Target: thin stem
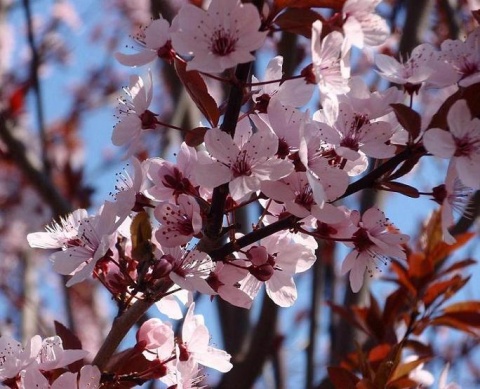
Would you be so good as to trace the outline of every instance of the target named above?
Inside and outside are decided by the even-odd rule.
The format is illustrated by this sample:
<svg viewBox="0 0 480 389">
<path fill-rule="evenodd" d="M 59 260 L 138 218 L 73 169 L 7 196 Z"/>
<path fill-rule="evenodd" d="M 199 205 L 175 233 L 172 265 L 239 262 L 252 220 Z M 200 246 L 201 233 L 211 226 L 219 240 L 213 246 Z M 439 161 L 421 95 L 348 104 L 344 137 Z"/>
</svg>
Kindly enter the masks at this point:
<svg viewBox="0 0 480 389">
<path fill-rule="evenodd" d="M 279 79 L 270 80 L 266 81 L 251 83 L 246 83 L 243 85 L 250 87 L 266 85 L 275 83 L 279 83 L 281 84 L 285 82 L 285 81 L 303 78 L 305 77 L 302 75 L 297 75 L 295 76 L 287 77 L 283 77 Z"/>
</svg>

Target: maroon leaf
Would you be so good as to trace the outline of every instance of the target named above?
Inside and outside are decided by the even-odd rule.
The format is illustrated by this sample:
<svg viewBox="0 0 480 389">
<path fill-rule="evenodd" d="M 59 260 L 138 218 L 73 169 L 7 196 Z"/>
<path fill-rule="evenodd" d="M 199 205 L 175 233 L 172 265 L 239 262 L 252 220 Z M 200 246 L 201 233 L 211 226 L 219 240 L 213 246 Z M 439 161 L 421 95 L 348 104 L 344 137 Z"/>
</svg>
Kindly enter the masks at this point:
<svg viewBox="0 0 480 389">
<path fill-rule="evenodd" d="M 55 333 L 62 339 L 63 347 L 66 351 L 68 349 L 81 350 L 82 348 L 82 344 L 80 340 L 73 332 L 58 321 L 54 321 Z M 79 372 L 83 365 L 83 360 L 72 362 L 68 367 L 71 372 Z"/>
<path fill-rule="evenodd" d="M 186 132 L 185 139 L 184 139 L 187 145 L 191 147 L 195 147 L 198 146 L 204 142 L 204 138 L 205 134 L 208 129 L 209 128 L 203 127 L 198 127 Z"/>
<path fill-rule="evenodd" d="M 310 8 L 315 7 L 326 8 L 330 8 L 336 10 L 341 10 L 346 0 L 274 0 L 274 7 L 277 9 L 281 9 L 289 7 L 290 8 Z"/>
<path fill-rule="evenodd" d="M 335 388 L 342 389 L 356 389 L 356 384 L 361 380 L 350 371 L 342 367 L 332 366 L 327 368 L 329 377 L 333 384 Z"/>
<path fill-rule="evenodd" d="M 415 188 L 406 184 L 401 183 L 393 181 L 389 181 L 387 182 L 382 182 L 379 186 L 380 189 L 389 190 L 387 191 L 398 193 L 413 198 L 417 198 L 420 196 L 418 190 Z"/>
<path fill-rule="evenodd" d="M 312 25 L 314 21 L 324 18 L 319 14 L 311 10 L 306 10 L 290 8 L 283 12 L 277 19 L 276 17 L 275 23 L 281 30 L 286 31 L 304 36 L 310 40 L 311 35 Z"/>
<path fill-rule="evenodd" d="M 218 123 L 220 114 L 218 107 L 214 99 L 208 92 L 208 90 L 204 80 L 197 71 L 186 71 L 186 64 L 181 60 L 175 58 L 175 67 L 177 74 L 182 82 L 193 101 L 205 117 L 213 127 L 216 127 Z"/>
<path fill-rule="evenodd" d="M 403 104 L 391 104 L 397 119 L 400 124 L 409 134 L 409 141 L 412 142 L 419 136 L 421 128 L 421 118 L 419 114 L 415 111 L 409 107 Z"/>
</svg>

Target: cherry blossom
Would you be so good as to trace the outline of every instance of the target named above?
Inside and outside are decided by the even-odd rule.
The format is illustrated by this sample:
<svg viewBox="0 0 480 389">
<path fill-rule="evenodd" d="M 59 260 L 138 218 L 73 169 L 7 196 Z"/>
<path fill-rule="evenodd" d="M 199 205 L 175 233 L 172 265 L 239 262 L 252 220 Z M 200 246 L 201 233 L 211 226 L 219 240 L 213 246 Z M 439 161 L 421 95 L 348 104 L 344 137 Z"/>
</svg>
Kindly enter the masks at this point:
<svg viewBox="0 0 480 389">
<path fill-rule="evenodd" d="M 368 115 L 364 114 L 360 114 L 349 104 L 341 102 L 338 108 L 338 117 L 333 127 L 339 132 L 341 138 L 339 145 L 336 149 L 337 154 L 355 162 L 360 156 L 360 151 L 366 155 L 375 158 L 391 158 L 395 153 L 395 146 L 387 144 L 393 133 L 390 123 L 382 121 L 371 121 Z"/>
<path fill-rule="evenodd" d="M 279 181 L 271 181 L 263 183 L 262 188 L 262 192 L 269 197 L 275 200 L 280 201 L 285 203 L 285 209 L 292 214 L 303 219 L 308 216 L 316 209 L 316 215 L 325 221 L 337 222 L 343 218 L 343 213 L 338 211 L 336 207 L 325 202 L 321 208 L 316 202 L 313 196 L 313 191 L 309 183 L 306 172 L 295 172 Z M 326 188 L 325 190 L 327 198 L 329 197 Z M 327 186 L 329 192 L 331 188 Z"/>
<path fill-rule="evenodd" d="M 450 167 L 447 172 L 447 176 L 444 182 L 446 183 L 433 188 L 433 200 L 441 205 L 441 215 L 443 239 L 447 244 L 453 244 L 457 241 L 450 233 L 448 229 L 450 227 L 454 224 L 454 218 L 453 211 L 462 214 L 465 210 L 473 193 L 473 190 L 463 185 L 459 179 L 457 173 L 453 167 Z"/>
<path fill-rule="evenodd" d="M 259 31 L 261 22 L 257 8 L 252 4 L 244 4 L 238 0 L 212 0 L 206 12 L 191 4 L 184 5 L 176 17 L 176 23 L 178 23 L 178 30 L 171 33 L 173 48 L 180 54 L 194 57 L 187 65 L 187 70 L 195 70 L 212 73 L 219 73 L 236 65 L 254 60 L 253 52 L 262 46 L 267 33 Z"/>
<path fill-rule="evenodd" d="M 137 347 L 144 349 L 143 355 L 149 360 L 153 360 L 157 359 L 161 361 L 164 361 L 171 357 L 175 348 L 174 341 L 174 333 L 171 324 L 162 322 L 159 318 L 151 318 L 143 323 L 137 332 L 136 339 L 137 337 Z"/>
<path fill-rule="evenodd" d="M 331 142 L 334 144 L 340 143 L 340 137 L 337 132 L 327 125 L 321 125 L 314 134 L 311 132 L 307 135 L 304 130 L 306 126 L 301 126 L 300 141 L 300 146 L 298 155 L 301 162 L 306 170 L 307 179 L 312 191 L 313 198 L 319 207 L 323 208 L 326 200 L 333 200 L 343 194 L 348 184 L 348 178 L 347 174 L 344 170 L 337 168 L 335 159 L 337 155 L 333 151 L 333 147 L 326 142 Z M 333 154 L 333 161 L 329 161 L 329 157 Z"/>
<path fill-rule="evenodd" d="M 177 158 L 176 164 L 160 158 L 152 158 L 147 161 L 147 177 L 153 182 L 154 186 L 146 190 L 146 195 L 156 200 L 163 201 L 170 201 L 177 200 L 180 194 L 195 196 L 199 195 L 195 179 L 194 172 L 197 165 L 197 154 L 195 149 L 187 146 L 183 141 L 182 143 Z"/>
<path fill-rule="evenodd" d="M 236 260 L 234 264 L 219 262 L 217 262 L 215 267 L 209 275 L 206 281 L 219 296 L 224 300 L 236 306 L 246 308 L 250 308 L 253 301 L 250 296 L 240 289 L 239 282 L 248 274 L 248 270 L 242 267 L 242 261 Z"/>
<path fill-rule="evenodd" d="M 315 80 L 322 94 L 342 94 L 349 91 L 348 82 L 349 70 L 344 63 L 341 51 L 344 39 L 341 33 L 334 31 L 329 34 L 322 40 L 320 40 L 322 29 L 322 24 L 319 20 L 312 24 L 312 41 L 311 45 L 313 68 L 312 68 Z"/>
<path fill-rule="evenodd" d="M 413 49 L 409 58 L 405 61 L 400 62 L 390 56 L 383 54 L 377 54 L 375 58 L 375 64 L 380 70 L 379 75 L 387 80 L 397 84 L 404 85 L 405 90 L 410 94 L 417 93 L 423 83 L 433 80 L 433 76 L 437 72 L 432 64 L 435 61 L 438 67 L 440 63 L 438 60 L 439 53 L 430 44 L 421 44 Z"/>
<path fill-rule="evenodd" d="M 237 127 L 234 139 L 228 134 L 215 127 L 207 132 L 205 138 L 205 146 L 211 157 L 204 156 L 199 160 L 200 164 L 196 167 L 196 174 L 197 182 L 208 187 L 213 188 L 225 183 L 229 183 L 230 194 L 235 201 L 241 201 L 253 192 L 260 190 L 261 181 L 277 180 L 288 175 L 293 169 L 293 165 L 288 161 L 279 159 L 275 157 L 278 147 L 278 138 L 272 133 L 258 132 L 252 135 L 251 128 L 245 119 Z"/>
<path fill-rule="evenodd" d="M 106 202 L 99 215 L 89 217 L 83 220 L 80 224 L 78 234 L 75 240 L 71 242 L 65 250 L 53 254 L 51 258 L 54 270 L 63 275 L 74 275 L 67 283 L 67 287 L 82 281 L 92 274 L 98 260 L 104 256 L 115 241 L 115 227 L 117 218 L 115 206 L 112 203 Z"/>
<path fill-rule="evenodd" d="M 119 226 L 133 210 L 138 211 L 143 209 L 143 205 L 148 204 L 145 198 L 141 192 L 145 184 L 145 166 L 136 158 L 132 157 L 131 162 L 133 170 L 133 174 L 129 174 L 127 170 L 122 173 L 117 173 L 115 188 L 116 192 L 114 196 L 118 219 L 116 223 L 115 227 Z"/>
<path fill-rule="evenodd" d="M 344 4 L 342 10 L 342 14 L 346 17 L 342 27 L 345 35 L 347 46 L 353 45 L 361 49 L 365 46 L 377 46 L 383 43 L 390 34 L 389 28 L 385 20 L 374 12 L 376 7 L 380 4 L 381 0 L 347 0 Z"/>
<path fill-rule="evenodd" d="M 170 24 L 164 19 L 158 19 L 150 21 L 151 22 L 140 35 L 136 37 L 136 40 L 142 48 L 137 54 L 129 54 L 115 53 L 115 58 L 122 64 L 128 66 L 141 66 L 153 61 L 159 57 L 169 60 L 173 59 L 173 53 L 170 40 Z"/>
<path fill-rule="evenodd" d="M 210 273 L 215 266 L 211 259 L 206 253 L 195 250 L 187 251 L 189 250 L 175 249 L 177 250 L 171 251 L 170 260 L 174 266 L 169 274 L 170 279 L 183 289 L 194 292 L 195 291 L 208 295 L 215 295 L 216 293 L 212 287 L 207 283 L 207 279 Z"/>
<path fill-rule="evenodd" d="M 279 158 L 284 158 L 288 157 L 290 153 L 298 151 L 300 142 L 300 127 L 306 118 L 304 113 L 295 108 L 283 105 L 281 102 L 276 99 L 270 102 L 268 108 L 268 113 L 259 115 L 251 115 L 250 118 L 255 125 L 260 131 L 273 132 L 278 137 L 279 141 L 277 153 L 276 153 Z"/>
<path fill-rule="evenodd" d="M 298 243 L 292 242 L 287 235 L 278 234 L 270 236 L 260 241 L 260 245 L 250 247 L 247 252 L 246 259 L 252 264 L 248 267 L 249 273 L 244 280 L 240 282 L 242 290 L 254 298 L 264 282 L 267 294 L 278 306 L 287 307 L 293 305 L 297 297 L 297 290 L 293 279 L 293 275 L 307 270 L 312 266 L 316 259 L 314 250 Z"/>
<path fill-rule="evenodd" d="M 200 208 L 198 204 L 193 198 L 186 195 L 180 195 L 178 198 L 178 204 L 173 204 L 168 202 L 164 202 L 158 205 L 155 209 L 154 214 L 157 220 L 162 224 L 156 233 L 157 242 L 166 247 L 172 247 L 185 244 L 190 241 L 193 236 L 199 233 L 202 227 L 202 218 L 200 214 Z"/>
<path fill-rule="evenodd" d="M 62 341 L 59 336 L 54 336 L 43 339 L 41 346 L 36 358 L 36 366 L 42 370 L 53 370 L 57 368 L 64 367 L 76 361 L 85 357 L 89 353 L 83 350 L 64 350 Z"/>
<path fill-rule="evenodd" d="M 451 163 L 455 168 L 461 181 L 465 185 L 474 189 L 480 189 L 480 176 L 477 174 L 480 166 L 480 119 L 472 117 L 470 110 L 465 100 L 456 101 L 447 113 L 447 120 L 450 131 L 446 131 L 439 128 L 433 128 L 426 131 L 423 137 L 423 142 L 426 149 L 435 156 L 443 158 L 451 158 Z"/>
<path fill-rule="evenodd" d="M 372 276 L 375 269 L 379 269 L 379 264 L 386 264 L 386 261 L 390 258 L 406 259 L 406 255 L 400 244 L 407 243 L 409 236 L 390 230 L 394 227 L 386 218 L 383 212 L 377 208 L 369 208 L 361 217 L 357 211 L 353 211 L 350 216 L 353 223 L 358 229 L 353 234 L 351 243 L 344 243 L 350 247 L 354 247 L 353 251 L 349 253 L 343 262 L 341 268 L 341 273 L 344 274 L 350 272 L 349 278 L 351 287 L 353 292 L 358 292 L 363 285 L 365 269 Z"/>
<path fill-rule="evenodd" d="M 62 374 L 50 385 L 47 379 L 38 369 L 34 368 L 27 369 L 22 375 L 20 389 L 28 389 L 32 388 L 51 389 L 96 389 L 100 388 L 100 384 L 101 374 L 97 367 L 95 366 L 86 365 L 81 368 L 79 379 L 77 384 L 77 373 L 66 372 Z"/>
<path fill-rule="evenodd" d="M 126 99 L 120 101 L 120 105 L 118 108 L 120 122 L 115 125 L 112 135 L 112 143 L 117 146 L 128 145 L 127 155 L 133 154 L 139 146 L 142 130 L 155 129 L 158 123 L 156 115 L 148 109 L 152 100 L 152 75 L 149 71 L 147 82 L 138 75 L 131 75 L 129 87 L 124 89 L 127 95 Z"/>
<path fill-rule="evenodd" d="M 54 221 L 51 225 L 46 227 L 46 232 L 41 232 L 31 233 L 27 235 L 27 239 L 30 246 L 33 247 L 46 249 L 61 248 L 67 245 L 69 241 L 74 240 L 78 234 L 78 230 L 82 220 L 86 219 L 88 215 L 87 211 L 83 209 L 78 209 L 73 212 L 64 218 L 60 218 L 59 222 Z"/>
<path fill-rule="evenodd" d="M 266 112 L 271 98 L 283 105 L 295 107 L 299 107 L 308 103 L 313 93 L 314 85 L 306 82 L 303 78 L 300 79 L 288 79 L 281 83 L 268 83 L 259 87 L 254 87 L 255 93 L 252 94 L 252 99 L 256 104 L 255 108 L 260 112 Z M 265 71 L 264 82 L 279 80 L 283 77 L 282 67 L 283 63 L 283 56 L 276 56 L 270 60 Z M 255 83 L 260 82 L 254 75 L 251 82 Z"/>
<path fill-rule="evenodd" d="M 7 335 L 2 335 L 0 338 L 0 381 L 17 376 L 20 371 L 33 363 L 41 349 L 41 338 L 37 335 L 28 342 L 25 348 L 18 342 L 14 339 Z"/>
<path fill-rule="evenodd" d="M 191 358 L 185 361 L 179 359 L 181 354 L 179 346 L 177 344 L 176 349 L 177 358 L 174 363 L 167 364 L 168 370 L 167 375 L 160 378 L 160 381 L 168 386 L 168 388 L 189 389 L 201 389 L 205 387 L 201 384 L 204 377 L 200 372 L 199 366 L 195 359 Z"/>
<path fill-rule="evenodd" d="M 460 86 L 465 87 L 472 85 L 480 81 L 480 27 L 478 27 L 470 33 L 464 42 L 457 40 L 447 40 L 441 43 L 441 53 L 445 55 L 441 57 L 446 63 L 452 66 L 457 76 L 456 80 Z"/>
<path fill-rule="evenodd" d="M 181 342 L 179 342 L 180 354 L 179 360 L 183 362 L 191 359 L 200 364 L 217 370 L 221 372 L 227 372 L 233 367 L 230 361 L 231 355 L 222 350 L 209 346 L 210 336 L 208 329 L 205 325 L 203 316 L 199 315 L 194 315 L 193 311 L 196 303 L 192 303 L 185 316 L 182 331 Z"/>
</svg>

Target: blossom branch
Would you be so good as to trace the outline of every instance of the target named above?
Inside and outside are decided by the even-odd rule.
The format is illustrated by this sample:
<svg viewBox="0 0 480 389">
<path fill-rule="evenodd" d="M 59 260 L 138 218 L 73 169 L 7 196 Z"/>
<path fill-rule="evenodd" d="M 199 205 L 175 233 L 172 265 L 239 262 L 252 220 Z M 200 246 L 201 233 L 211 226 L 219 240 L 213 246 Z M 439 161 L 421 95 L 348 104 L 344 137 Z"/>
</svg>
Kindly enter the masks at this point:
<svg viewBox="0 0 480 389">
<path fill-rule="evenodd" d="M 252 63 L 239 64 L 236 71 L 236 78 L 241 82 L 237 84 L 232 85 L 229 96 L 226 110 L 224 120 L 220 128 L 229 134 L 233 137 L 243 101 L 244 91 L 240 85 L 247 80 L 250 74 Z M 206 239 L 216 242 L 221 237 L 224 211 L 225 207 L 226 199 L 228 195 L 228 184 L 224 184 L 214 189 L 212 197 L 212 204 L 207 219 L 207 223 L 205 230 Z M 206 242 L 201 243 L 205 244 Z"/>
<path fill-rule="evenodd" d="M 214 249 L 209 252 L 210 257 L 215 261 L 220 261 L 228 255 L 240 249 L 256 242 L 277 232 L 294 228 L 299 219 L 292 215 L 291 215 L 262 228 L 255 230 L 248 234 L 232 242 L 230 242 L 218 248 Z"/>
<path fill-rule="evenodd" d="M 105 369 L 109 360 L 127 333 L 154 303 L 156 301 L 148 299 L 150 300 L 138 300 L 126 311 L 113 322 L 111 329 L 105 340 L 96 355 L 92 363 L 92 364 L 97 366 L 101 371 Z"/>
<path fill-rule="evenodd" d="M 350 184 L 344 194 L 337 199 L 338 200 L 342 199 L 351 195 L 363 189 L 368 188 L 372 188 L 377 180 L 387 173 L 392 171 L 401 163 L 409 159 L 413 155 L 417 153 L 425 154 L 427 152 L 421 147 L 415 148 L 407 147 L 407 148 L 384 163 L 377 168 L 360 179 Z"/>
</svg>

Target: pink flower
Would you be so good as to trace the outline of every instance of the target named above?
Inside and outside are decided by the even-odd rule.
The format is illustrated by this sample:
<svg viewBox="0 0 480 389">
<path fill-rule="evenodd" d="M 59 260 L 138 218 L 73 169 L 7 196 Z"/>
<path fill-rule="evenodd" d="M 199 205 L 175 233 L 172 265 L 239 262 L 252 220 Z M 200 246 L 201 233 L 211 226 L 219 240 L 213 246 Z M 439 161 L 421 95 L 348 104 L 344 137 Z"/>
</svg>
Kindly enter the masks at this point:
<svg viewBox="0 0 480 389">
<path fill-rule="evenodd" d="M 444 60 L 453 67 L 457 76 L 456 81 L 459 81 L 460 86 L 465 87 L 472 85 L 480 81 L 480 27 L 478 27 L 468 35 L 466 41 L 464 42 L 457 40 L 447 40 L 442 43 L 441 48 Z"/>
<path fill-rule="evenodd" d="M 200 232 L 202 227 L 202 218 L 200 214 L 200 208 L 198 204 L 193 198 L 186 195 L 180 195 L 178 198 L 178 204 L 174 204 L 167 202 L 163 202 L 155 208 L 154 214 L 157 220 L 162 224 L 155 234 L 158 242 L 165 247 L 172 247 L 188 243 L 192 237 Z"/>
<path fill-rule="evenodd" d="M 256 104 L 255 108 L 260 112 L 266 112 L 270 101 L 272 99 L 284 105 L 294 107 L 299 107 L 307 104 L 311 97 L 313 92 L 314 86 L 306 82 L 303 78 L 298 79 L 287 80 L 280 84 L 280 82 L 266 84 L 259 87 L 252 87 L 256 91 L 252 94 L 252 98 Z M 270 81 L 282 79 L 283 75 L 282 67 L 283 63 L 283 56 L 277 56 L 272 59 L 268 63 L 263 81 Z M 254 75 L 252 78 L 253 83 L 260 82 Z"/>
<path fill-rule="evenodd" d="M 269 103 L 267 114 L 251 115 L 250 118 L 259 131 L 272 132 L 279 138 L 278 150 L 276 154 L 279 158 L 285 158 L 289 156 L 291 152 L 298 151 L 300 140 L 300 127 L 306 119 L 305 114 L 296 108 L 285 106 L 275 98 Z"/>
<path fill-rule="evenodd" d="M 53 370 L 62 367 L 64 367 L 72 363 L 85 357 L 89 352 L 82 350 L 64 350 L 62 341 L 59 336 L 54 336 L 43 339 L 40 349 L 36 357 L 36 366 L 42 370 Z"/>
<path fill-rule="evenodd" d="M 54 270 L 63 275 L 72 275 L 72 277 L 67 283 L 67 287 L 80 282 L 91 276 L 98 260 L 101 259 L 115 242 L 116 236 L 115 232 L 117 219 L 116 208 L 113 203 L 105 202 L 105 203 L 99 215 L 89 217 L 81 221 L 77 236 L 75 240 L 69 243 L 65 250 L 53 254 L 51 258 Z"/>
<path fill-rule="evenodd" d="M 66 372 L 61 375 L 50 385 L 46 377 L 36 368 L 27 369 L 22 375 L 20 389 L 40 388 L 43 389 L 96 389 L 100 388 L 101 373 L 96 366 L 85 365 L 80 371 L 80 377 L 78 382 L 77 379 L 77 373 Z"/>
<path fill-rule="evenodd" d="M 192 60 L 187 65 L 187 70 L 196 70 L 211 73 L 218 73 L 242 63 L 251 62 L 255 57 L 250 53 L 262 47 L 267 32 L 260 32 L 261 21 L 257 8 L 252 4 L 244 4 L 238 0 L 212 0 L 207 12 L 190 4 L 185 4 L 177 16 L 178 30 L 172 33 L 172 42 L 174 50 L 182 55 L 193 56 Z"/>
<path fill-rule="evenodd" d="M 209 285 L 215 290 L 222 299 L 236 306 L 246 308 L 250 308 L 253 301 L 251 297 L 239 288 L 239 282 L 248 274 L 248 270 L 242 268 L 239 264 L 240 260 L 236 260 L 233 264 L 220 262 L 216 262 L 215 269 L 211 272 L 206 280 Z"/>
<path fill-rule="evenodd" d="M 293 305 L 297 297 L 297 293 L 296 286 L 293 279 L 294 274 L 306 271 L 312 266 L 316 259 L 314 250 L 303 244 L 295 243 L 285 234 L 275 235 L 267 237 L 261 241 L 259 246 L 253 246 L 248 249 L 245 261 L 252 263 L 248 268 L 250 274 L 240 283 L 243 291 L 253 298 L 257 295 L 262 285 L 265 284 L 267 295 L 278 305 L 282 307 L 287 307 Z"/>
<path fill-rule="evenodd" d="M 197 154 L 195 149 L 187 146 L 184 142 L 181 145 L 176 164 L 172 163 L 160 158 L 153 158 L 148 160 L 147 165 L 147 177 L 153 182 L 154 186 L 146 191 L 147 195 L 156 200 L 173 202 L 177 200 L 179 195 L 183 194 L 193 196 L 198 196 L 198 190 L 194 175 L 195 168 L 198 166 L 197 161 Z"/>
<path fill-rule="evenodd" d="M 145 172 L 145 166 L 136 158 L 132 156 L 131 161 L 133 170 L 133 174 L 129 174 L 127 170 L 122 173 L 116 173 L 116 181 L 115 188 L 116 192 L 114 196 L 118 219 L 115 226 L 119 226 L 133 210 L 138 211 L 137 206 L 137 200 L 142 200 L 143 195 L 142 195 L 141 191 L 144 184 Z M 140 210 L 143 209 L 141 201 L 139 205 Z"/>
<path fill-rule="evenodd" d="M 300 161 L 306 169 L 307 180 L 311 188 L 313 197 L 317 205 L 322 209 L 326 200 L 333 200 L 343 194 L 348 185 L 348 177 L 346 172 L 336 166 L 336 154 L 332 151 L 332 147 L 325 142 L 332 142 L 334 145 L 340 141 L 340 137 L 337 132 L 327 125 L 323 125 L 315 131 L 305 135 L 304 127 L 301 131 L 299 154 Z M 328 159 L 333 154 L 333 160 Z"/>
<path fill-rule="evenodd" d="M 342 54 L 342 47 L 344 39 L 341 33 L 334 31 L 327 35 L 322 41 L 320 40 L 322 29 L 322 25 L 321 21 L 315 21 L 312 26 L 312 39 L 311 46 L 313 67 L 312 69 L 317 83 L 321 93 L 326 94 L 342 94 L 349 91 L 348 82 L 349 70 L 345 65 Z"/>
<path fill-rule="evenodd" d="M 352 45 L 361 49 L 365 46 L 377 46 L 381 44 L 386 40 L 390 33 L 388 26 L 385 20 L 374 12 L 376 7 L 382 0 L 348 0 L 343 4 L 342 14 L 346 16 L 342 27 L 344 32 L 347 45 L 347 49 Z"/>
<path fill-rule="evenodd" d="M 210 188 L 214 188 L 225 183 L 229 183 L 230 194 L 235 201 L 241 201 L 254 192 L 260 190 L 261 181 L 277 180 L 288 175 L 293 169 L 293 164 L 288 161 L 279 159 L 275 157 L 278 147 L 278 138 L 272 133 L 258 132 L 253 135 L 247 120 L 243 120 L 237 127 L 234 139 L 228 134 L 215 127 L 207 132 L 205 138 L 205 146 L 211 157 L 202 159 L 196 169 L 197 182 Z"/>
<path fill-rule="evenodd" d="M 144 351 L 143 354 L 147 360 L 157 360 L 164 361 L 172 356 L 175 347 L 174 340 L 174 333 L 170 323 L 163 323 L 159 318 L 153 318 L 144 322 L 139 329 L 136 336 L 137 340 L 137 346 L 141 347 Z"/>
<path fill-rule="evenodd" d="M 427 82 L 434 75 L 435 71 L 433 63 L 438 61 L 438 53 L 430 44 L 422 44 L 414 48 L 408 60 L 400 62 L 395 59 L 391 56 L 382 54 L 377 54 L 375 58 L 375 64 L 380 70 L 379 75 L 384 78 L 394 83 L 404 85 L 407 92 L 411 94 L 418 91 L 422 83 Z"/>
<path fill-rule="evenodd" d="M 192 314 L 196 303 L 192 303 L 185 316 L 182 331 L 181 343 L 179 341 L 180 355 L 179 360 L 183 362 L 191 359 L 200 364 L 217 370 L 224 373 L 229 371 L 233 367 L 230 361 L 231 355 L 222 350 L 209 346 L 210 336 L 208 329 L 204 324 L 203 316 Z"/>
<path fill-rule="evenodd" d="M 447 172 L 447 176 L 444 182 L 446 183 L 433 188 L 433 200 L 441 205 L 441 216 L 443 239 L 447 244 L 453 244 L 457 241 L 450 233 L 448 229 L 450 227 L 454 224 L 454 219 L 453 210 L 459 213 L 463 213 L 473 193 L 473 189 L 464 186 L 458 178 L 457 172 L 451 166 Z"/>
<path fill-rule="evenodd" d="M 321 208 L 315 201 L 312 190 L 305 172 L 295 172 L 279 181 L 269 181 L 262 184 L 262 192 L 270 198 L 285 203 L 286 210 L 297 217 L 304 218 L 310 215 L 317 208 L 316 215 L 326 220 L 334 222 L 343 218 L 343 214 L 332 205 L 325 202 Z M 325 183 L 327 189 L 329 184 Z"/>
<path fill-rule="evenodd" d="M 0 381 L 4 381 L 6 379 L 12 378 L 18 375 L 20 371 L 33 363 L 41 349 L 41 339 L 38 335 L 33 337 L 27 344 L 24 349 L 21 344 L 14 339 L 7 335 L 2 335 L 0 338 L 0 359 L 2 362 L 0 365 Z"/>
<path fill-rule="evenodd" d="M 395 146 L 387 144 L 393 133 L 390 123 L 382 121 L 371 121 L 368 115 L 364 114 L 359 114 L 352 108 L 350 104 L 341 102 L 338 108 L 338 116 L 334 126 L 340 135 L 339 147 L 336 147 L 337 154 L 355 162 L 361 156 L 360 151 L 369 157 L 378 158 L 389 158 L 395 155 Z"/>
<path fill-rule="evenodd" d="M 127 99 L 120 100 L 121 106 L 118 107 L 120 122 L 114 126 L 112 137 L 112 143 L 117 146 L 129 145 L 127 155 L 133 154 L 137 149 L 141 139 L 141 134 L 143 130 L 152 129 L 156 128 L 158 121 L 155 114 L 148 109 L 152 100 L 152 76 L 150 71 L 147 84 L 141 77 L 134 75 L 130 76 L 130 85 L 125 90 L 127 94 Z"/>
<path fill-rule="evenodd" d="M 172 269 L 169 275 L 171 280 L 177 284 L 181 288 L 192 292 L 197 291 L 203 294 L 210 295 L 215 295 L 216 293 L 207 282 L 207 278 L 214 267 L 215 266 L 211 259 L 206 253 L 195 250 L 188 251 L 180 247 L 176 247 L 170 250 L 164 249 L 171 254 L 167 254 L 172 265 Z"/>
<path fill-rule="evenodd" d="M 377 208 L 371 208 L 365 211 L 361 219 L 358 212 L 353 211 L 350 216 L 353 223 L 357 228 L 352 237 L 352 243 L 345 243 L 350 247 L 355 248 L 345 259 L 342 264 L 341 271 L 342 275 L 351 272 L 349 277 L 352 291 L 356 293 L 363 286 L 365 269 L 372 277 L 374 269 L 379 269 L 378 262 L 385 264 L 390 257 L 402 259 L 406 259 L 406 255 L 401 246 L 408 241 L 409 236 L 389 231 L 393 226 L 385 217 L 384 213 Z"/>
<path fill-rule="evenodd" d="M 205 377 L 201 373 L 198 364 L 193 358 L 186 361 L 181 361 L 179 357 L 180 353 L 180 349 L 176 345 L 177 355 L 177 359 L 173 362 L 167 364 L 168 370 L 168 374 L 160 378 L 161 382 L 168 386 L 166 388 L 187 389 L 202 389 L 206 387 L 202 385 L 202 383 Z"/>
<path fill-rule="evenodd" d="M 434 128 L 426 131 L 423 137 L 423 142 L 426 149 L 435 156 L 443 158 L 451 158 L 451 165 L 455 167 L 459 177 L 463 184 L 474 189 L 480 189 L 480 176 L 478 172 L 480 168 L 480 119 L 472 117 L 471 113 L 465 100 L 458 100 L 450 109 L 447 115 L 447 122 L 449 127 L 449 131 L 445 131 L 439 128 Z"/>
<path fill-rule="evenodd" d="M 131 66 L 141 66 L 153 61 L 154 60 L 159 57 L 169 60 L 173 59 L 174 54 L 171 47 L 170 36 L 170 24 L 164 19 L 157 19 L 151 21 L 142 34 L 136 37 L 136 40 L 142 48 L 137 54 L 129 54 L 115 53 L 115 57 L 122 65 Z"/>
<path fill-rule="evenodd" d="M 78 233 L 78 230 L 82 220 L 88 217 L 87 211 L 83 209 L 80 209 L 73 212 L 63 219 L 62 217 L 58 223 L 54 221 L 51 225 L 46 227 L 47 232 L 41 232 L 31 233 L 27 235 L 27 239 L 30 246 L 33 247 L 46 249 L 61 248 L 66 246 L 71 240 L 75 240 Z"/>
</svg>

